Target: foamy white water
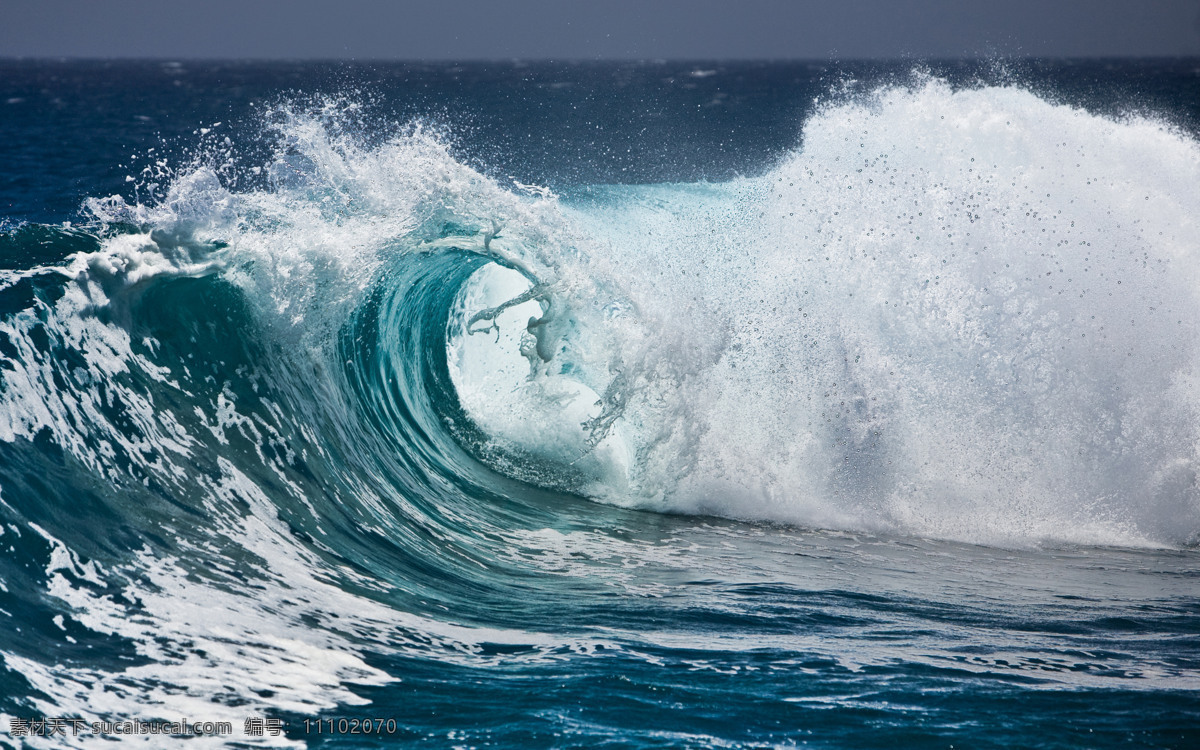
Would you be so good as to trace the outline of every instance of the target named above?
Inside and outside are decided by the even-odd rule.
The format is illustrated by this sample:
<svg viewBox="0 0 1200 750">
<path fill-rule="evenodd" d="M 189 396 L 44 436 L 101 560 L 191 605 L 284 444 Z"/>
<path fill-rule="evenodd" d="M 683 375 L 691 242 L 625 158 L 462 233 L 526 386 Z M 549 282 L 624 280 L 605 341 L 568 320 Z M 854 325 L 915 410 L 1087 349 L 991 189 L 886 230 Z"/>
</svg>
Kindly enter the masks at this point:
<svg viewBox="0 0 1200 750">
<path fill-rule="evenodd" d="M 627 326 L 616 351 L 578 351 L 565 371 L 579 370 L 624 380 L 631 397 L 619 417 L 631 485 L 595 494 L 618 504 L 828 527 L 884 530 L 991 543 L 1072 542 L 1172 545 L 1194 540 L 1200 528 L 1196 474 L 1200 408 L 1198 385 L 1200 150 L 1191 138 L 1149 119 L 1116 121 L 1047 102 L 1018 87 L 958 90 L 933 79 L 913 88 L 884 88 L 860 100 L 827 105 L 806 124 L 801 146 L 765 176 L 718 185 L 621 187 L 566 202 L 566 216 L 591 242 L 585 262 L 601 269 L 601 296 L 567 303 L 582 329 Z M 558 409 L 552 398 L 538 414 L 523 406 L 510 417 L 547 446 L 563 444 L 552 424 Z M 527 367 L 490 391 L 494 405 L 529 375 Z M 514 362 L 514 340 L 502 332 L 496 361 Z"/>
</svg>

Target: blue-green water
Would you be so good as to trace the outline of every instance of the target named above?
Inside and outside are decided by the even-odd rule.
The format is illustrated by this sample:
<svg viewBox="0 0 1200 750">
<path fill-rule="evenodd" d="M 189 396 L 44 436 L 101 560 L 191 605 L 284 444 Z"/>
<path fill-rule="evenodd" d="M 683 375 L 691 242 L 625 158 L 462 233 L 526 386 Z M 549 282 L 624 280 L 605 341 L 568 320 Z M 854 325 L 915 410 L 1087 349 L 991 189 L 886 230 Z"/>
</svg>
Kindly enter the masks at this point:
<svg viewBox="0 0 1200 750">
<path fill-rule="evenodd" d="M 164 722 L 208 723 L 186 746 L 669 747 L 1196 747 L 1200 741 L 1200 148 L 1200 61 L 927 65 L 672 64 L 466 66 L 0 62 L 0 746 L 98 746 L 112 740 L 175 748 L 183 737 L 150 733 Z"/>
</svg>

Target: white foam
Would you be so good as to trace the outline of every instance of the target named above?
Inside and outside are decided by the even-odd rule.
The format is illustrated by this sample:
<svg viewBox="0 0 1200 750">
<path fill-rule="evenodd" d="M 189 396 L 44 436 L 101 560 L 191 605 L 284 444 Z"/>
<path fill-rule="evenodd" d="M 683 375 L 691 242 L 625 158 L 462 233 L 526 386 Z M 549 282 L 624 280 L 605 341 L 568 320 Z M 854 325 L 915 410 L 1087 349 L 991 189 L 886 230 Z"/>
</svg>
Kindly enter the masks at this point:
<svg viewBox="0 0 1200 750">
<path fill-rule="evenodd" d="M 952 539 L 1019 544 L 1051 539 L 1104 544 L 1179 544 L 1200 534 L 1198 357 L 1200 350 L 1199 284 L 1200 150 L 1192 139 L 1150 119 L 1112 120 L 1041 100 L 1018 87 L 955 90 L 938 80 L 908 88 L 886 88 L 860 101 L 829 105 L 807 121 L 801 147 L 768 175 L 724 185 L 655 187 L 614 192 L 610 200 L 578 205 L 575 218 L 611 247 L 610 261 L 624 269 L 621 285 L 656 332 L 656 354 L 627 356 L 627 360 L 686 375 L 649 382 L 623 417 L 631 440 L 643 447 L 633 493 L 647 507 L 840 528 L 885 529 Z M 670 444 L 652 429 L 674 418 L 699 437 Z M 721 359 L 713 364 L 696 344 L 720 335 Z"/>
</svg>

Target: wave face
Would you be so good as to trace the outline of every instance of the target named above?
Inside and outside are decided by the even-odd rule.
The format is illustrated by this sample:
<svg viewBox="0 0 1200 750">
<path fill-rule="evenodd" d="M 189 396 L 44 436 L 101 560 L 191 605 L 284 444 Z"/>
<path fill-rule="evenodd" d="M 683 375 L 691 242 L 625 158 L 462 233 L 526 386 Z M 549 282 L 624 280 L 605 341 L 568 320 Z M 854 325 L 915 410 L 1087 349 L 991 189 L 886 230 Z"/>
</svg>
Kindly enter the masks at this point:
<svg viewBox="0 0 1200 750">
<path fill-rule="evenodd" d="M 303 744 L 298 717 L 417 705 L 401 728 L 411 740 L 468 725 L 480 716 L 435 687 L 511 676 L 480 704 L 519 700 L 529 682 L 571 669 L 566 690 L 580 700 L 621 673 L 650 690 L 661 667 L 754 673 L 782 655 L 833 680 L 803 699 L 864 707 L 834 684 L 865 668 L 875 692 L 899 662 L 988 674 L 1000 661 L 966 658 L 945 640 L 955 627 L 979 628 L 1019 666 L 1047 665 L 1072 689 L 1111 689 L 1114 674 L 1139 673 L 1170 728 L 1192 658 L 1140 652 L 1065 654 L 1097 647 L 1127 606 L 1146 604 L 1137 579 L 1088 579 L 1087 544 L 1114 560 L 1146 554 L 1186 572 L 1200 537 L 1200 243 L 1200 147 L 1192 136 L 1148 117 L 1109 118 L 1045 100 L 1016 85 L 955 87 L 935 77 L 830 97 L 805 120 L 800 145 L 760 175 L 716 182 L 541 187 L 484 176 L 426 128 L 410 124 L 384 139 L 357 137 L 344 101 L 267 111 L 269 158 L 250 164 L 230 140 L 213 141 L 188 168 L 151 170 L 137 184 L 157 199 L 91 198 L 85 228 L 27 224 L 5 228 L 0 276 L 0 544 L 0 610 L 13 623 L 2 638 L 4 712 L 103 720 L 135 714 L 233 723 L 259 713 L 289 717 L 294 731 L 262 742 Z M 1014 614 L 973 622 L 941 618 L 914 641 L 921 656 L 858 634 L 822 633 L 837 618 L 882 617 L 895 582 L 852 584 L 808 561 L 785 573 L 776 559 L 840 559 L 854 570 L 939 568 L 941 581 L 984 575 L 976 589 L 1034 607 L 1043 594 L 1005 589 L 1045 575 L 1044 547 L 1065 559 L 1080 598 L 1115 585 L 1126 595 L 1090 611 L 1071 645 L 1032 645 L 1010 628 Z M 517 738 L 550 722 L 557 737 L 616 738 L 633 746 L 768 739 L 711 726 L 711 734 L 637 729 L 538 707 L 473 738 Z M 744 708 L 778 691 L 768 677 L 752 677 Z M 767 612 L 760 596 L 798 609 L 791 615 Z M 988 693 L 980 710 L 1002 712 L 1005 698 Z M 700 680 L 710 698 L 729 687 Z"/>
</svg>

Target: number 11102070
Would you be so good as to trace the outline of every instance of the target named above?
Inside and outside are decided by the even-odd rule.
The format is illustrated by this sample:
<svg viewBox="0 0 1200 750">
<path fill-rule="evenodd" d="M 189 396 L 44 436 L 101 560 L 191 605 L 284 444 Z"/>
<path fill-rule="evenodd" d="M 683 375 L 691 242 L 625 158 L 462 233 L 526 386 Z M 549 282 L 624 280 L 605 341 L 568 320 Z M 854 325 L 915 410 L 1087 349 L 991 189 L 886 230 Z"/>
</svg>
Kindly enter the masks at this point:
<svg viewBox="0 0 1200 750">
<path fill-rule="evenodd" d="M 358 734 L 362 735 L 379 734 L 384 735 L 397 733 L 398 727 L 396 719 L 370 718 L 320 718 L 320 719 L 304 719 L 304 726 L 306 734 Z"/>
</svg>

